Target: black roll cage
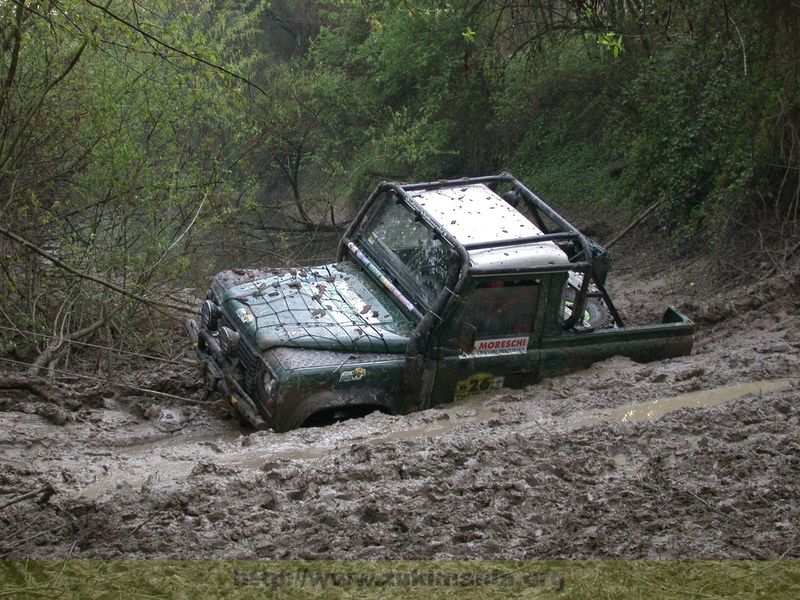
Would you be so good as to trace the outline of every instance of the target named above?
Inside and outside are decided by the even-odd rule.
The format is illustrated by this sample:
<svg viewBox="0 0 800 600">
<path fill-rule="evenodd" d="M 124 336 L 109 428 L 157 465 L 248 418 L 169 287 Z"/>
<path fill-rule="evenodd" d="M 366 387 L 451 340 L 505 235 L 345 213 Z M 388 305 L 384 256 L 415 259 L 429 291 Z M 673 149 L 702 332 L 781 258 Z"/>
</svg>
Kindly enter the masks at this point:
<svg viewBox="0 0 800 600">
<path fill-rule="evenodd" d="M 389 191 L 411 211 L 416 218 L 422 221 L 439 237 L 451 246 L 459 260 L 459 268 L 452 270 L 442 290 L 430 308 L 417 323 L 406 350 L 406 380 L 409 385 L 414 377 L 414 368 L 419 357 L 421 341 L 427 338 L 437 323 L 453 310 L 465 287 L 470 275 L 489 275 L 543 273 L 565 270 L 562 265 L 542 266 L 534 268 L 520 267 L 487 270 L 469 267 L 469 250 L 495 248 L 550 241 L 572 241 L 580 250 L 569 259 L 571 264 L 568 270 L 584 273 L 581 286 L 577 293 L 570 317 L 563 322 L 564 329 L 571 329 L 576 325 L 586 306 L 590 284 L 593 283 L 600 292 L 617 326 L 622 327 L 623 323 L 604 286 L 604 278 L 597 272 L 590 243 L 584 235 L 510 173 L 504 172 L 498 175 L 408 184 L 387 181 L 379 184 L 350 224 L 338 247 L 337 260 L 341 261 L 348 251 L 347 243 L 352 241 L 352 236 L 361 226 L 366 215 L 381 193 Z M 545 232 L 541 236 L 463 245 L 441 225 L 432 220 L 426 211 L 410 196 L 408 192 L 443 189 L 476 184 L 494 185 L 508 184 L 521 196 L 536 221 L 537 226 Z M 546 216 L 557 227 L 557 231 L 550 232 L 541 217 Z"/>
</svg>

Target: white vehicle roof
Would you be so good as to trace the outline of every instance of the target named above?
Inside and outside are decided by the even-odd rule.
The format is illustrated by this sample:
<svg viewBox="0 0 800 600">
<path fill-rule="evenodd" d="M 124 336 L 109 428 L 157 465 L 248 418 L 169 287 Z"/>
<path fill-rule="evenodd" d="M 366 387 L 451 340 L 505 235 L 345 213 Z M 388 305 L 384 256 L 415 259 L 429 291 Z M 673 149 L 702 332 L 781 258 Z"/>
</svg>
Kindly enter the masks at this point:
<svg viewBox="0 0 800 600">
<path fill-rule="evenodd" d="M 522 214 L 482 183 L 449 188 L 415 191 L 408 193 L 432 218 L 463 245 L 482 244 L 497 241 L 509 241 L 543 235 L 542 231 Z M 489 270 L 513 267 L 534 268 L 543 266 L 562 265 L 567 269 L 571 266 L 567 256 L 553 241 L 542 242 L 468 250 L 471 266 L 483 270 Z"/>
</svg>

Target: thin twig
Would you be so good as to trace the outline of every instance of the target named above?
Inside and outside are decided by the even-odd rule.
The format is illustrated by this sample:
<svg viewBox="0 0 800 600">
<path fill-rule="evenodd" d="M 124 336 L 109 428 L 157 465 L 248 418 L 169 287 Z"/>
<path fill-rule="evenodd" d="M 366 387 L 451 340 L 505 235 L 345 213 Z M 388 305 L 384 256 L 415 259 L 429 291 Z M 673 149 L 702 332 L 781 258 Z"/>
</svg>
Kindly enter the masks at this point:
<svg viewBox="0 0 800 600">
<path fill-rule="evenodd" d="M 208 196 L 208 192 L 206 192 L 201 201 L 193 218 L 186 228 L 173 242 L 164 252 L 161 257 L 141 274 L 148 274 L 159 264 L 165 259 L 168 254 L 193 227 L 199 215 Z"/>
<path fill-rule="evenodd" d="M 268 96 L 267 92 L 260 86 L 251 80 L 220 65 L 203 58 L 195 52 L 188 52 L 177 47 L 151 34 L 134 24 L 120 16 L 110 11 L 107 6 L 105 7 L 90 0 L 83 0 L 89 5 L 101 11 L 111 18 L 159 45 L 192 60 L 217 70 L 243 82 L 261 92 L 264 96 Z"/>
<path fill-rule="evenodd" d="M 50 530 L 46 530 L 24 539 L 14 544 L 10 547 L 6 553 L 0 555 L 0 559 L 3 559 L 9 555 L 16 548 L 23 544 L 31 541 L 49 533 L 55 533 L 69 526 L 69 523 L 65 523 L 60 526 L 56 528 Z"/>
<path fill-rule="evenodd" d="M 151 521 L 163 511 L 169 504 L 166 503 L 157 509 L 146 519 L 122 537 L 119 541 L 123 541 L 137 532 L 145 525 Z"/>
<path fill-rule="evenodd" d="M 539 421 L 533 418 L 532 422 L 540 429 L 547 434 L 552 436 L 553 432 L 549 430 L 539 423 Z"/>
<path fill-rule="evenodd" d="M 78 373 L 68 370 L 53 368 L 54 373 L 67 375 L 76 378 L 85 379 L 99 383 L 132 390 L 161 397 L 178 400 L 192 404 L 209 404 L 205 401 L 201 401 L 177 395 L 114 381 L 109 381 L 103 378 Z M 21 366 L 29 366 L 29 363 L 0 357 L 0 362 L 4 362 Z"/>
<path fill-rule="evenodd" d="M 55 491 L 51 484 L 46 484 L 40 488 L 16 497 L 0 506 L 0 510 L 2 510 L 25 500 L 33 498 L 41 494 L 45 494 L 41 501 L 45 501 L 56 492 Z"/>
<path fill-rule="evenodd" d="M 637 225 L 656 209 L 662 205 L 667 199 L 662 199 L 649 207 L 638 216 L 618 234 L 614 238 L 604 245 L 604 249 L 608 249 L 615 244 L 627 234 L 631 229 Z"/>
<path fill-rule="evenodd" d="M 742 50 L 743 58 L 743 62 L 744 76 L 747 77 L 747 57 L 745 43 L 741 33 L 735 21 L 728 15 L 728 18 L 735 28 L 739 37 L 740 42 Z"/>
</svg>

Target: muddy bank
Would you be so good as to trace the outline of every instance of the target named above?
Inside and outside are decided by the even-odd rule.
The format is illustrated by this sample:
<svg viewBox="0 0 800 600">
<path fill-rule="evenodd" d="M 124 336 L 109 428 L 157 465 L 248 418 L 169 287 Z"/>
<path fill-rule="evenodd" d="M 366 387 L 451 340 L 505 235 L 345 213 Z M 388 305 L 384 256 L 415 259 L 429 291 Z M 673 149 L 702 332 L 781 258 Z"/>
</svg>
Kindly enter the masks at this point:
<svg viewBox="0 0 800 600">
<path fill-rule="evenodd" d="M 760 288 L 704 289 L 700 265 L 645 276 L 632 256 L 630 264 L 617 264 L 616 294 L 622 311 L 634 321 L 654 320 L 668 302 L 678 304 L 701 323 L 693 356 L 644 365 L 616 358 L 523 390 L 502 390 L 409 416 L 374 415 L 324 428 L 244 435 L 218 403 L 205 403 L 190 370 L 177 369 L 165 379 L 174 393 L 192 397 L 193 403 L 111 394 L 89 406 L 66 408 L 64 419 L 49 419 L 41 402 L 16 401 L 0 414 L 0 505 L 49 485 L 53 490 L 0 509 L 0 554 L 9 558 L 666 558 L 800 558 L 800 416 L 797 399 L 800 370 L 800 319 L 797 306 L 798 278 L 790 272 Z"/>
</svg>

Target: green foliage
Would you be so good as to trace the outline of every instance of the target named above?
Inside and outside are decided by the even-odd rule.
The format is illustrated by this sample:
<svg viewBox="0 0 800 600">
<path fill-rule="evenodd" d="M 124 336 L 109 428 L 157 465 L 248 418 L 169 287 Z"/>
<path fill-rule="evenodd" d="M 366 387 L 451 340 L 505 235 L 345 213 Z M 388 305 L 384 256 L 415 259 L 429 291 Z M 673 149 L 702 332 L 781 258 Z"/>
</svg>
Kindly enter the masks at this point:
<svg viewBox="0 0 800 600">
<path fill-rule="evenodd" d="M 701 49 L 691 43 L 651 59 L 625 89 L 618 114 L 621 130 L 627 138 L 626 150 L 631 166 L 623 176 L 623 184 L 629 195 L 646 204 L 666 197 L 667 201 L 662 217 L 666 224 L 689 235 L 748 187 L 753 177 L 754 161 L 748 138 L 750 132 L 741 126 L 750 118 L 749 90 L 738 64 L 738 57 L 721 51 L 711 55 L 707 44 Z M 692 73 L 689 77 L 674 78 L 674 72 Z M 623 143 L 618 132 L 615 137 Z"/>
<path fill-rule="evenodd" d="M 444 16 L 414 9 L 404 10 L 390 6 L 379 15 L 380 27 L 373 31 L 359 50 L 359 54 L 369 69 L 374 90 L 390 106 L 414 104 L 419 105 L 439 103 L 450 87 L 459 70 L 460 58 L 457 48 L 464 43 L 459 20 L 450 15 Z"/>
<path fill-rule="evenodd" d="M 347 220 L 378 179 L 430 179 L 511 170 L 560 208 L 575 203 L 607 210 L 632 210 L 664 200 L 659 219 L 681 242 L 704 230 L 721 237 L 736 215 L 763 205 L 780 218 L 797 220 L 800 195 L 796 174 L 800 160 L 800 44 L 794 26 L 800 19 L 796 3 L 731 0 L 725 3 L 669 1 L 513 4 L 503 0 L 412 1 L 338 0 L 217 0 L 191 4 L 151 0 L 110 5 L 108 11 L 80 0 L 61 0 L 48 12 L 26 12 L 18 3 L 0 2 L 0 221 L 77 268 L 136 290 L 168 289 L 185 271 L 214 263 L 209 233 L 222 225 L 244 237 L 260 222 L 277 255 L 300 233 Z M 0 295 L 7 321 L 50 327 L 77 303 L 97 317 L 103 310 L 134 311 L 134 306 L 51 268 L 4 240 Z"/>
<path fill-rule="evenodd" d="M 15 340 L 11 339 L 6 339 L 0 338 L 0 357 L 13 356 L 17 349 L 17 344 Z"/>
<path fill-rule="evenodd" d="M 569 40 L 551 48 L 536 61 L 519 57 L 507 66 L 503 90 L 495 95 L 494 101 L 498 107 L 495 127 L 504 133 L 509 142 L 504 166 L 525 181 L 546 200 L 564 209 L 574 205 L 602 210 L 625 210 L 627 206 L 617 181 L 610 176 L 612 165 L 623 152 L 620 146 L 609 139 L 608 126 L 611 112 L 618 103 L 619 89 L 618 65 L 600 62 L 595 58 L 587 55 L 582 44 Z"/>
<path fill-rule="evenodd" d="M 476 32 L 470 27 L 472 26 L 467 26 L 465 30 L 462 33 L 462 38 L 469 43 L 475 43 L 476 37 Z"/>
<path fill-rule="evenodd" d="M 621 34 L 617 34 L 613 32 L 608 32 L 598 37 L 598 43 L 604 50 L 610 52 L 615 60 L 624 52 L 623 37 Z"/>
<path fill-rule="evenodd" d="M 144 11 L 140 20 L 132 5 L 119 7 L 118 20 L 84 2 L 62 1 L 48 14 L 12 10 L 8 2 L 0 6 L 0 20 L 6 25 L 1 76 L 6 85 L 0 92 L 0 123 L 5 135 L 0 150 L 0 218 L 5 226 L 54 254 L 74 268 L 142 294 L 166 285 L 187 268 L 187 260 L 176 259 L 194 235 L 201 231 L 217 199 L 229 194 L 236 184 L 229 168 L 230 157 L 240 153 L 247 130 L 241 116 L 243 104 L 226 77 L 171 48 L 192 48 L 197 56 L 213 57 L 219 53 L 190 14 L 171 15 L 172 4 L 155 1 L 135 5 Z M 5 305 L 4 320 L 34 328 L 40 323 L 70 331 L 110 310 L 121 313 L 138 308 L 36 261 L 24 253 L 4 265 L 0 301 Z M 69 317 L 74 306 L 81 306 L 80 320 Z M 142 32 L 158 35 L 159 43 L 145 36 Z M 138 23 L 138 32 L 123 22 Z"/>
<path fill-rule="evenodd" d="M 799 190 L 785 174 L 800 159 L 798 127 L 800 123 L 798 69 L 788 65 L 787 50 L 785 45 L 767 45 L 767 16 L 753 5 L 740 4 L 735 15 L 753 19 L 746 40 L 721 11 L 702 3 L 673 16 L 673 28 L 685 33 L 669 38 L 657 35 L 658 29 L 647 30 L 647 43 L 619 54 L 614 62 L 604 62 L 588 48 L 582 53 L 574 40 L 563 40 L 533 57 L 514 58 L 505 69 L 505 89 L 494 94 L 498 126 L 508 129 L 511 138 L 506 163 L 555 203 L 590 202 L 616 210 L 665 201 L 658 214 L 662 225 L 673 233 L 679 245 L 703 231 L 722 239 L 743 214 L 772 202 L 785 205 L 780 214 L 796 217 Z M 615 160 L 625 165 L 618 180 L 609 177 Z M 617 40 L 617 34 L 598 38 L 604 47 Z M 600 19 L 593 26 L 607 26 Z"/>
</svg>

